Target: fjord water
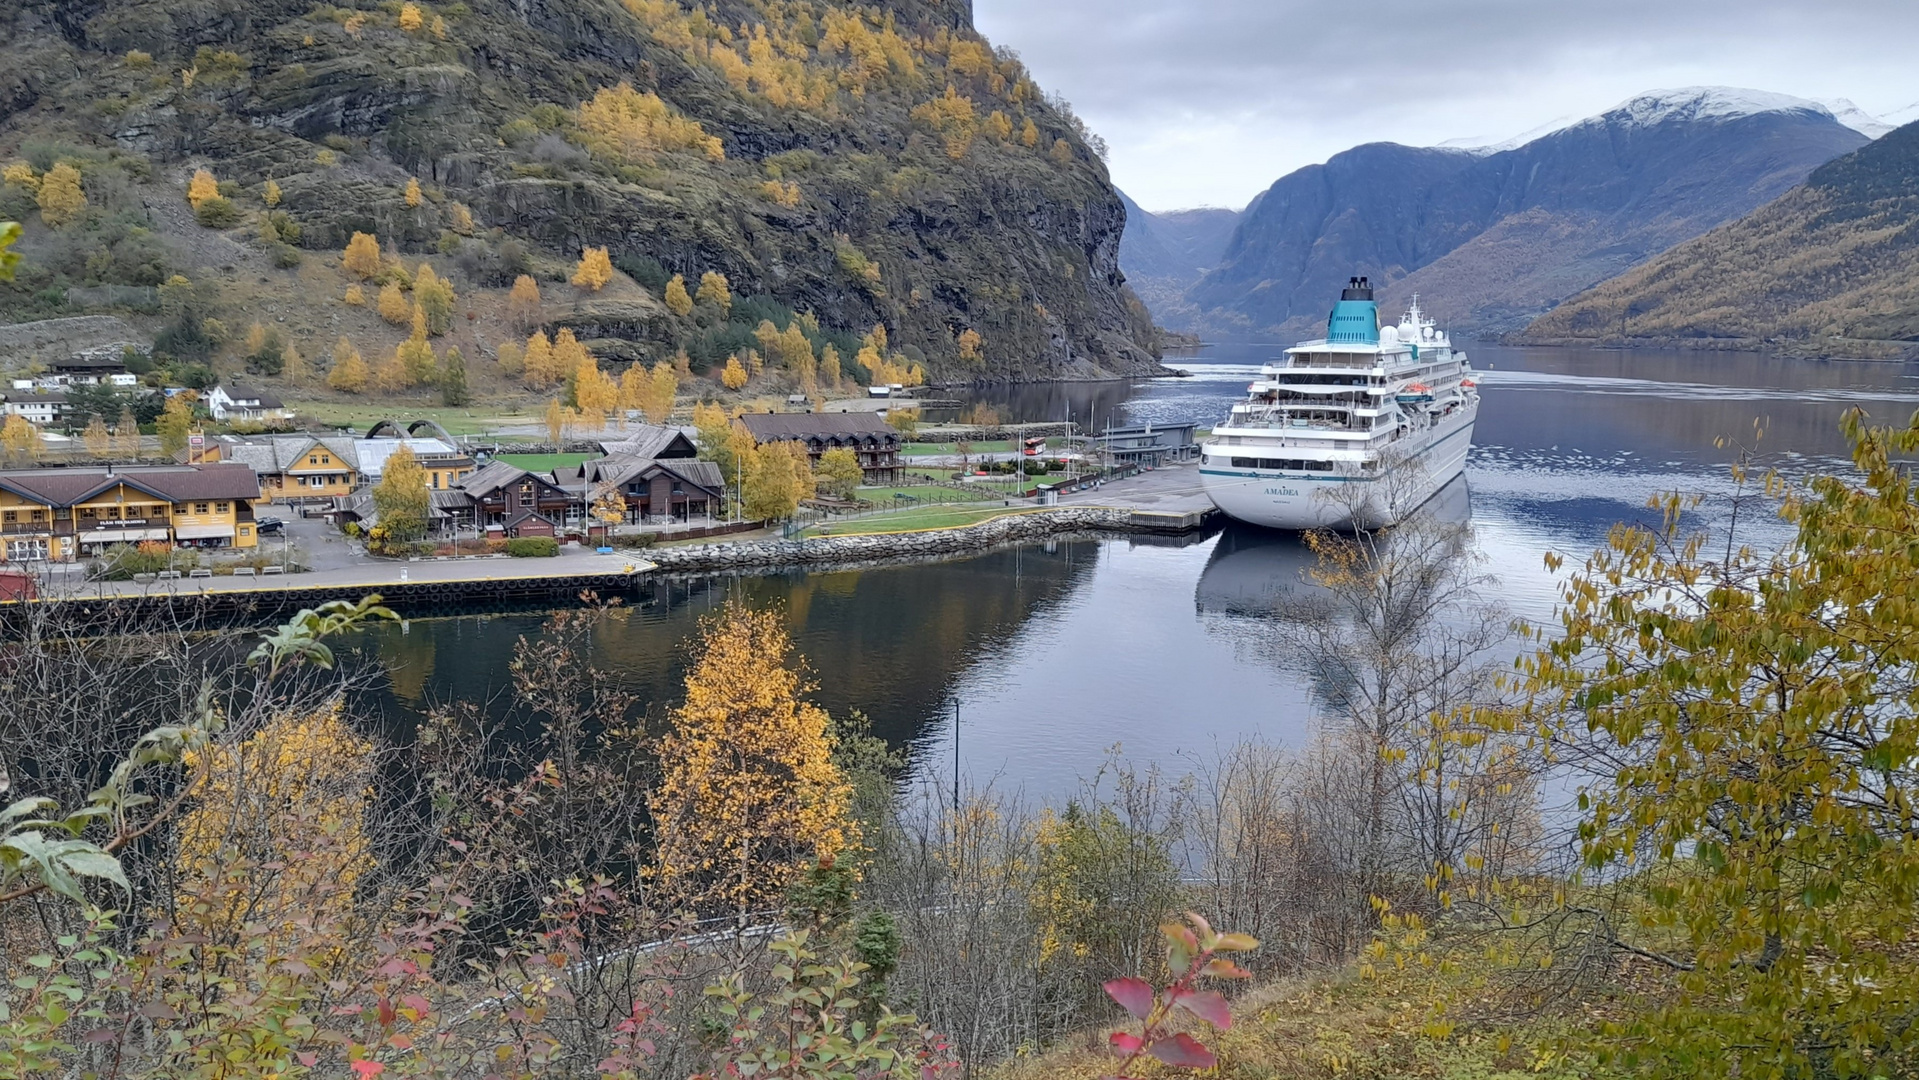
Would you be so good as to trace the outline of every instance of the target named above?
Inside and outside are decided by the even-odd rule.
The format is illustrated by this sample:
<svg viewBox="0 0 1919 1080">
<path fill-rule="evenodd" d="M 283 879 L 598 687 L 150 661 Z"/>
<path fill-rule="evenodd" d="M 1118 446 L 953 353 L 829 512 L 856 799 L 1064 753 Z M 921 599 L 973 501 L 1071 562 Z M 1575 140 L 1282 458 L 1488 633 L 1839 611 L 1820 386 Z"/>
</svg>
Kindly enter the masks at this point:
<svg viewBox="0 0 1919 1080">
<path fill-rule="evenodd" d="M 1039 543 L 969 557 L 856 570 L 664 579 L 652 583 L 596 637 L 592 662 L 616 674 L 661 718 L 677 698 L 689 640 L 700 617 L 731 598 L 782 608 L 829 710 L 864 710 L 880 734 L 911 748 L 923 777 L 951 780 L 953 716 L 958 710 L 962 768 L 970 776 L 1045 797 L 1074 788 L 1116 746 L 1135 761 L 1169 760 L 1249 736 L 1295 745 L 1310 734 L 1312 689 L 1288 663 L 1276 627 L 1282 600 L 1311 560 L 1295 537 L 1235 526 L 1198 536 Z M 1484 570 L 1498 579 L 1487 595 L 1520 618 L 1549 619 L 1557 587 L 1541 562 L 1547 550 L 1581 558 L 1620 520 L 1651 520 L 1647 498 L 1672 490 L 1722 497 L 1702 509 L 1702 523 L 1725 530 L 1730 464 L 1744 447 L 1755 464 L 1793 477 L 1850 467 L 1839 418 L 1856 405 L 1880 421 L 1905 420 L 1919 405 L 1919 375 L 1899 365 L 1796 361 L 1742 354 L 1521 349 L 1478 345 L 1468 349 L 1482 377 L 1483 403 L 1466 476 L 1438 497 L 1437 511 L 1470 518 Z M 517 613 L 424 620 L 377 633 L 368 644 L 391 676 L 376 692 L 399 735 L 431 702 L 497 700 L 516 638 L 539 633 L 542 615 Z M 1127 384 L 1051 384 L 979 391 L 1011 420 L 1074 419 L 1082 425 L 1217 420 L 1275 348 L 1241 344 L 1171 361 L 1194 376 Z M 1738 538 L 1762 547 L 1780 542 L 1786 531 L 1761 513 L 1738 519 Z"/>
</svg>

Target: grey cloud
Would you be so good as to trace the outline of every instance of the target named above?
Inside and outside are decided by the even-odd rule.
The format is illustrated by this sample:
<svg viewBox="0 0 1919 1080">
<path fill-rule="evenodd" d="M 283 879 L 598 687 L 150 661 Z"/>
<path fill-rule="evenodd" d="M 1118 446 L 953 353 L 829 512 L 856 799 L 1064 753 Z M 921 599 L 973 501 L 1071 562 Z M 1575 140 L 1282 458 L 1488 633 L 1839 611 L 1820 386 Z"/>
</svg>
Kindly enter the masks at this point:
<svg viewBox="0 0 1919 1080">
<path fill-rule="evenodd" d="M 1747 86 L 1816 98 L 1849 97 L 1868 110 L 1890 110 L 1919 99 L 1919 72 L 1906 45 L 1919 29 L 1919 5 L 1910 0 L 1623 0 L 1563 2 L 1544 0 L 1381 0 L 1368 4 L 1245 0 L 1175 3 L 1121 0 L 976 0 L 979 27 L 996 43 L 1018 49 L 1043 85 L 1064 95 L 1112 147 L 1115 179 L 1151 208 L 1189 202 L 1240 202 L 1285 171 L 1357 143 L 1379 139 L 1431 143 L 1465 136 L 1504 138 L 1561 115 L 1591 115 L 1640 90 L 1691 83 Z M 1209 143 L 1227 139 L 1237 155 L 1187 145 L 1201 131 Z"/>
</svg>

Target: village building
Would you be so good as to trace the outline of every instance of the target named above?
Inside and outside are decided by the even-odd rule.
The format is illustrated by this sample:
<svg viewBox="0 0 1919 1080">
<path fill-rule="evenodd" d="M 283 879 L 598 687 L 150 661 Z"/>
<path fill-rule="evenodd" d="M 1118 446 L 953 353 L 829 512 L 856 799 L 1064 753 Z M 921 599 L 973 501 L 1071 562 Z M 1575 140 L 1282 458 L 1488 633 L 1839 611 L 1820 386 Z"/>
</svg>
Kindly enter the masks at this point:
<svg viewBox="0 0 1919 1080">
<path fill-rule="evenodd" d="M 872 412 L 806 413 L 769 413 L 745 413 L 739 419 L 758 444 L 794 440 L 805 445 L 812 463 L 816 468 L 825 451 L 838 448 L 852 448 L 864 473 L 864 483 L 870 487 L 896 484 L 901 477 L 900 448 L 901 441 L 898 431 Z"/>
<path fill-rule="evenodd" d="M 253 470 L 242 463 L 133 467 L 48 468 L 0 472 L 0 533 L 5 561 L 66 561 L 98 554 L 116 544 L 149 543 L 212 548 L 253 548 L 258 544 L 253 507 L 261 492 Z"/>
<path fill-rule="evenodd" d="M 625 505 L 624 523 L 631 525 L 683 524 L 716 518 L 725 508 L 725 481 L 717 464 L 692 457 L 655 458 L 618 454 L 586 462 L 576 468 L 554 470 L 555 484 L 573 494 L 576 509 L 568 509 L 568 522 L 586 518 L 603 491 L 617 491 Z"/>
<path fill-rule="evenodd" d="M 238 422 L 273 425 L 290 423 L 295 417 L 294 411 L 286 407 L 278 397 L 266 391 L 236 383 L 224 383 L 207 392 L 206 403 L 209 413 L 214 420 L 224 423 Z"/>
</svg>

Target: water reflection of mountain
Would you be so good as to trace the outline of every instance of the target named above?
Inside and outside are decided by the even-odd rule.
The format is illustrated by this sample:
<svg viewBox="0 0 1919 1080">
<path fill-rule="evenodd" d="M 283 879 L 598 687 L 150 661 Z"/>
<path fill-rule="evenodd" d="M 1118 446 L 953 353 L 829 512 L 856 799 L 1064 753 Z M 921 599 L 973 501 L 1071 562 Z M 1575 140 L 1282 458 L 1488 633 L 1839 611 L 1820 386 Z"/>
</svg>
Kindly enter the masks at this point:
<svg viewBox="0 0 1919 1080">
<path fill-rule="evenodd" d="M 784 609 L 796 644 L 820 686 L 814 698 L 835 715 L 856 708 L 873 717 L 876 733 L 896 742 L 910 741 L 927 718 L 938 713 L 952 679 L 985 647 L 1010 638 L 1034 615 L 1064 601 L 1097 566 L 1096 541 L 1041 543 L 960 560 L 837 572 L 787 573 L 756 577 L 662 578 L 649 583 L 631 603 L 601 627 L 590 662 L 610 672 L 658 719 L 680 698 L 689 642 L 697 633 L 699 619 L 732 600 Z M 386 684 L 368 691 L 368 706 L 387 718 L 388 737 L 406 739 L 419 715 L 437 701 L 480 701 L 498 717 L 507 718 L 508 666 L 516 639 L 541 635 L 545 613 L 515 613 L 414 620 L 405 628 L 381 628 L 368 634 L 363 649 L 390 674 Z"/>
<path fill-rule="evenodd" d="M 1223 530 L 1196 585 L 1195 604 L 1199 613 L 1259 617 L 1279 614 L 1317 589 L 1307 577 L 1317 559 L 1300 534 L 1270 530 L 1234 521 Z M 1471 515 L 1470 489 L 1463 476 L 1452 481 L 1422 507 L 1420 511 L 1457 525 L 1469 522 Z"/>
</svg>

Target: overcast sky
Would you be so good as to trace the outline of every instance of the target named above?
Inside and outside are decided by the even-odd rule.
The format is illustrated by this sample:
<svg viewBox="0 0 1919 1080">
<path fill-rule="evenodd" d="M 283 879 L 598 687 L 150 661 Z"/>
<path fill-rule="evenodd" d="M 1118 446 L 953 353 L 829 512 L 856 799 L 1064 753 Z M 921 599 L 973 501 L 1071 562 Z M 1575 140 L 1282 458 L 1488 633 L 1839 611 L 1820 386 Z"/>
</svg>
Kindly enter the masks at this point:
<svg viewBox="0 0 1919 1080">
<path fill-rule="evenodd" d="M 1282 174 L 1369 140 L 1432 146 L 1452 140 L 1500 141 L 1558 119 L 1592 116 L 1643 90 L 1707 84 L 1757 88 L 1816 99 L 1848 98 L 1877 116 L 1919 101 L 1919 0 L 1375 0 L 1365 3 L 1294 0 L 975 0 L 977 27 L 995 44 L 1017 50 L 1044 89 L 1063 95 L 1110 147 L 1109 163 L 1115 182 L 1150 211 L 1206 205 L 1240 207 Z"/>
</svg>

